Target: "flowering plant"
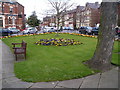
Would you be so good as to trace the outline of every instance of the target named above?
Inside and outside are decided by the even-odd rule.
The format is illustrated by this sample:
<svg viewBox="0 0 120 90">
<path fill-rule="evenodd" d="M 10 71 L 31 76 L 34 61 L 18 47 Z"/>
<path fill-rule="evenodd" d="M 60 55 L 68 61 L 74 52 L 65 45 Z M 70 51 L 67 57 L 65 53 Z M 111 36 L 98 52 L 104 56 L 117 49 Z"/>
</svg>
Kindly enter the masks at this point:
<svg viewBox="0 0 120 90">
<path fill-rule="evenodd" d="M 78 45 L 83 44 L 81 42 L 77 41 L 76 41 L 73 39 L 62 39 L 64 38 L 59 39 L 55 38 L 50 38 L 52 39 L 41 39 L 38 41 L 34 43 L 37 45 L 45 45 L 46 46 L 50 45 L 57 46 L 63 46 L 74 45 Z"/>
</svg>

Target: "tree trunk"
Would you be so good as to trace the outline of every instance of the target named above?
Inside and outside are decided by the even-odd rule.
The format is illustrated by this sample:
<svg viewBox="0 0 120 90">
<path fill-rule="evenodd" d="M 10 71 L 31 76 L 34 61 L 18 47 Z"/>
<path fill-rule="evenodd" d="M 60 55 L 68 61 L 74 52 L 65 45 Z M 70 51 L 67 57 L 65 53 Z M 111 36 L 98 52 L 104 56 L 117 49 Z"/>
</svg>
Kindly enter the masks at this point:
<svg viewBox="0 0 120 90">
<path fill-rule="evenodd" d="M 120 28 L 120 1 L 118 5 L 118 11 L 119 9 L 118 14 L 118 25 Z"/>
<path fill-rule="evenodd" d="M 102 2 L 101 7 L 101 18 L 99 34 L 98 36 L 98 40 L 96 48 L 94 55 L 90 60 L 85 63 L 92 68 L 99 70 L 105 71 L 110 69 L 111 67 L 112 52 L 114 43 L 115 31 L 115 26 L 117 26 L 117 7 L 118 3 L 116 2 Z"/>
<path fill-rule="evenodd" d="M 60 36 L 58 34 L 59 27 L 60 15 L 58 11 L 57 12 L 57 32 L 56 36 Z"/>
</svg>

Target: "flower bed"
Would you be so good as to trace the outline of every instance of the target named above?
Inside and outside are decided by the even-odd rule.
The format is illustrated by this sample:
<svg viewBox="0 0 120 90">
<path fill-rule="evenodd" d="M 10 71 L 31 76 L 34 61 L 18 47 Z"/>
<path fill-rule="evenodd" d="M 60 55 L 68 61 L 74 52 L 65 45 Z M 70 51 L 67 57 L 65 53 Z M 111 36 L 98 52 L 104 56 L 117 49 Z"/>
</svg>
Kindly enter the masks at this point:
<svg viewBox="0 0 120 90">
<path fill-rule="evenodd" d="M 41 45 L 48 46 L 52 45 L 53 46 L 63 46 L 74 45 L 78 45 L 83 44 L 79 41 L 75 41 L 74 39 L 66 39 L 60 38 L 62 39 L 51 38 L 53 39 L 41 39 L 38 41 L 34 43 L 37 45 Z"/>
<path fill-rule="evenodd" d="M 0 39 L 10 38 L 15 37 L 19 37 L 26 36 L 24 37 L 28 36 L 39 35 L 51 34 L 55 34 L 57 32 L 51 32 L 53 33 L 49 32 L 46 32 L 48 33 L 43 33 L 35 34 L 31 34 L 21 35 L 9 36 L 1 36 Z M 76 35 L 80 36 L 87 37 L 97 38 L 98 36 L 87 35 L 83 34 L 73 33 L 66 33 L 62 32 L 64 33 L 60 32 L 58 33 L 61 34 L 65 34 Z M 118 38 L 116 38 L 115 41 L 120 41 L 120 39 Z"/>
</svg>

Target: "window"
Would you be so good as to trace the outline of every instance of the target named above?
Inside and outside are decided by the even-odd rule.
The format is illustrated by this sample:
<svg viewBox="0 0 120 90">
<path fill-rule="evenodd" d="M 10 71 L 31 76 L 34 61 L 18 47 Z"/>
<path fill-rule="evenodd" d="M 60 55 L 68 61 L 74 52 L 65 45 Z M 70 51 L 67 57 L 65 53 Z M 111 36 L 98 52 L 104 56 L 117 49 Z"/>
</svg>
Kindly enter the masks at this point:
<svg viewBox="0 0 120 90">
<path fill-rule="evenodd" d="M 0 20 L 0 27 L 3 27 L 3 20 Z"/>
<path fill-rule="evenodd" d="M 4 18 L 0 17 L 0 27 L 3 27 L 3 19 Z"/>
<path fill-rule="evenodd" d="M 0 7 L 2 7 L 2 4 L 0 2 Z"/>
<path fill-rule="evenodd" d="M 12 20 L 12 24 L 15 25 L 15 17 L 13 17 Z"/>
<path fill-rule="evenodd" d="M 86 20 L 90 20 L 90 17 L 86 17 Z"/>
<path fill-rule="evenodd" d="M 20 14 L 19 13 L 18 18 L 22 18 L 22 15 Z"/>
<path fill-rule="evenodd" d="M 8 24 L 11 24 L 11 18 L 9 16 L 8 20 Z"/>
<path fill-rule="evenodd" d="M 10 8 L 10 13 L 14 12 L 13 11 L 13 8 Z"/>
<path fill-rule="evenodd" d="M 87 14 L 91 13 L 89 12 L 91 11 L 87 10 Z"/>
<path fill-rule="evenodd" d="M 2 4 L 0 2 L 0 12 L 2 12 Z"/>
</svg>

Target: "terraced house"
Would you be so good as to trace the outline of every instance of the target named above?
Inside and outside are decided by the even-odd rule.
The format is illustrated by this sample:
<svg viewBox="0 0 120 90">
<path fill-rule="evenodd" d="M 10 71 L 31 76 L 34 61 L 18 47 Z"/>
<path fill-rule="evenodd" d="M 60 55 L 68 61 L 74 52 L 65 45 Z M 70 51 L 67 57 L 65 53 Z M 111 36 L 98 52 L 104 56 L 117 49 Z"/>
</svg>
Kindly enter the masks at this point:
<svg viewBox="0 0 120 90">
<path fill-rule="evenodd" d="M 84 6 L 78 6 L 74 9 L 67 11 L 63 13 L 65 15 L 61 15 L 64 17 L 59 21 L 63 22 L 59 25 L 67 27 L 71 27 L 75 29 L 76 29 L 82 26 L 89 26 L 94 27 L 98 24 L 100 23 L 100 9 L 99 11 L 100 4 L 97 2 L 93 3 L 86 3 L 86 5 Z M 43 20 L 43 22 L 48 23 L 52 23 L 49 21 L 50 22 L 46 22 L 46 16 Z M 49 17 L 49 19 L 51 18 L 53 17 Z"/>
<path fill-rule="evenodd" d="M 86 3 L 86 5 L 84 9 L 82 10 L 81 15 L 81 26 L 88 26 L 95 27 L 99 22 L 100 24 L 100 12 L 99 7 L 100 9 L 100 4 L 97 2 L 93 3 Z"/>
<path fill-rule="evenodd" d="M 19 3 L 15 0 L 0 0 L 0 27 L 6 28 L 13 27 L 14 27 L 21 30 L 25 28 L 25 17 L 24 10 L 24 6 Z"/>
</svg>

